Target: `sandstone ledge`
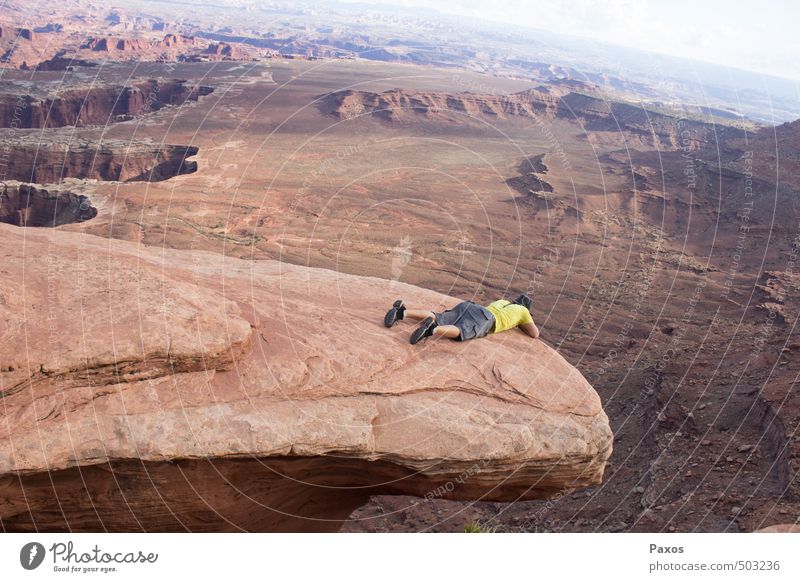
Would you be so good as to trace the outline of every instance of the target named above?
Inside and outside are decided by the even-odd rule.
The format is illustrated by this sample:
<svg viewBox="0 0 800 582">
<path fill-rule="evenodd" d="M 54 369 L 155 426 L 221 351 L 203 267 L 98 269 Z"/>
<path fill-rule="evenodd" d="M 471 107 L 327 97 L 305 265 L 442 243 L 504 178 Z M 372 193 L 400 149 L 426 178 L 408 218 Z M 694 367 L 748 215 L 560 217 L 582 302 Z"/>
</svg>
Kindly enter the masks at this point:
<svg viewBox="0 0 800 582">
<path fill-rule="evenodd" d="M 402 322 L 389 331 L 380 322 L 388 303 L 398 295 L 412 305 L 443 308 L 458 300 L 408 285 L 267 261 L 249 262 L 204 252 L 174 251 L 48 229 L 26 229 L 0 224 L 0 241 L 5 253 L 0 281 L 0 373 L 4 422 L 0 423 L 0 518 L 6 530 L 225 531 L 332 531 L 372 494 L 439 495 L 453 499 L 510 501 L 549 497 L 561 491 L 600 483 L 613 438 L 598 396 L 578 371 L 545 344 L 512 332 L 473 342 L 430 341 L 415 348 L 406 342 L 412 326 Z"/>
</svg>

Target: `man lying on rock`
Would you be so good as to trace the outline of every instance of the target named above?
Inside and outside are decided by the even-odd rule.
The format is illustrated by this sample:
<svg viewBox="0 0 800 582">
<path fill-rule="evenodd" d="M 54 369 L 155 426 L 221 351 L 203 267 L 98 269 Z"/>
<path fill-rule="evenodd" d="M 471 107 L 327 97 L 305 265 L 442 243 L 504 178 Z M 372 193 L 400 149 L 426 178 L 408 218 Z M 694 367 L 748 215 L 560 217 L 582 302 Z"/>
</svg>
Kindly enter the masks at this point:
<svg viewBox="0 0 800 582">
<path fill-rule="evenodd" d="M 518 327 L 533 339 L 540 337 L 539 331 L 532 318 L 531 312 L 532 300 L 525 293 L 513 301 L 498 300 L 485 307 L 469 301 L 460 302 L 456 307 L 440 313 L 424 310 L 407 309 L 401 299 L 395 302 L 384 318 L 385 327 L 392 327 L 396 321 L 408 318 L 423 321 L 411 335 L 410 341 L 412 345 L 427 337 L 434 336 L 442 337 L 463 341 L 486 336 L 490 333 L 497 333 Z"/>
</svg>

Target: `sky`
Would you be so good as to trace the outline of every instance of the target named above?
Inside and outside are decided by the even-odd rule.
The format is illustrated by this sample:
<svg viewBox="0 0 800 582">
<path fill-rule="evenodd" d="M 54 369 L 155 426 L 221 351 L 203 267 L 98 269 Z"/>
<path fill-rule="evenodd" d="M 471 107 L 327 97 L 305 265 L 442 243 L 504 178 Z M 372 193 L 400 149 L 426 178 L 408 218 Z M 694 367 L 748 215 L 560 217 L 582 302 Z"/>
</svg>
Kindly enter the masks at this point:
<svg viewBox="0 0 800 582">
<path fill-rule="evenodd" d="M 618 45 L 734 67 L 799 80 L 800 73 L 800 2 L 788 0 L 508 0 L 356 0 L 362 3 L 435 9 L 444 13 L 510 23 L 593 39 Z"/>
</svg>

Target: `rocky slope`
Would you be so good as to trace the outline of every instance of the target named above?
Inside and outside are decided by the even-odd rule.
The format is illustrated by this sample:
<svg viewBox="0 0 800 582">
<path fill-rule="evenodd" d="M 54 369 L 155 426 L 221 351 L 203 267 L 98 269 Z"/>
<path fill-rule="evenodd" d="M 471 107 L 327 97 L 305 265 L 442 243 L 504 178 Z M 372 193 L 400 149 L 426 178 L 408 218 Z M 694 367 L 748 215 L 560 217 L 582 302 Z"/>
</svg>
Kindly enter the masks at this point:
<svg viewBox="0 0 800 582">
<path fill-rule="evenodd" d="M 415 347 L 407 343 L 410 326 L 381 327 L 390 282 L 268 261 L 248 262 L 210 253 L 173 251 L 61 231 L 26 229 L 0 224 L 0 243 L 6 250 L 0 281 L 0 398 L 3 402 L 0 461 L 0 522 L 6 531 L 167 530 L 333 531 L 373 494 L 510 501 L 551 497 L 562 491 L 600 483 L 613 437 L 597 394 L 576 369 L 545 344 L 513 332 L 477 342 L 432 341 Z M 451 297 L 396 283 L 391 289 L 413 304 L 435 308 L 455 303 Z"/>
<path fill-rule="evenodd" d="M 51 96 L 42 96 L 40 91 L 35 95 L 5 90 L 0 96 L 0 127 L 20 129 L 25 128 L 54 128 L 67 126 L 106 125 L 113 122 L 127 120 L 172 105 L 181 105 L 187 102 L 197 101 L 200 97 L 210 94 L 214 89 L 204 86 L 189 86 L 184 80 L 176 79 L 163 80 L 149 79 L 128 85 L 90 85 L 82 87 L 59 87 Z"/>
</svg>

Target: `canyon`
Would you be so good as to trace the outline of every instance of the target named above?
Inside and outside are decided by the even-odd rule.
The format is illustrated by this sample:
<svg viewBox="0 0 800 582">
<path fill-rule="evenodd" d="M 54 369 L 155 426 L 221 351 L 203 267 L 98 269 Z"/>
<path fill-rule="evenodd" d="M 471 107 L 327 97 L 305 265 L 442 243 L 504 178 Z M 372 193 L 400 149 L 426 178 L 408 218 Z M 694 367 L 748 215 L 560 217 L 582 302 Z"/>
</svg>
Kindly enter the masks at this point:
<svg viewBox="0 0 800 582">
<path fill-rule="evenodd" d="M 82 87 L 59 86 L 52 96 L 44 97 L 27 94 L 18 89 L 6 87 L 0 97 L 0 128 L 56 128 L 68 126 L 104 125 L 118 121 L 126 121 L 167 106 L 179 106 L 189 102 L 195 102 L 201 97 L 209 94 L 214 90 L 205 86 L 189 87 L 183 80 L 175 79 L 162 80 L 150 79 L 121 86 L 106 86 L 94 84 Z"/>
<path fill-rule="evenodd" d="M 0 456 L 0 522 L 4 531 L 463 531 L 467 523 L 509 532 L 744 532 L 797 527 L 800 425 L 797 252 L 800 128 L 791 102 L 775 97 L 775 124 L 755 91 L 737 94 L 751 119 L 719 104 L 720 90 L 691 101 L 692 88 L 665 76 L 663 88 L 645 74 L 633 82 L 505 53 L 505 43 L 470 51 L 462 46 L 380 40 L 390 26 L 366 37 L 328 26 L 297 28 L 294 15 L 257 31 L 258 9 L 246 25 L 210 20 L 202 6 L 187 21 L 167 5 L 161 18 L 102 8 L 85 23 L 60 17 L 3 23 L 0 172 L 0 237 L 9 255 L 0 267 L 0 388 L 6 420 Z M 533 296 L 540 341 L 512 331 L 471 343 L 430 341 L 411 348 L 406 321 L 387 331 L 380 320 L 395 298 L 424 309 L 443 309 L 464 298 L 484 303 L 525 291 Z"/>
<path fill-rule="evenodd" d="M 89 220 L 97 215 L 97 209 L 92 206 L 86 196 L 69 192 L 51 192 L 28 184 L 4 182 L 0 184 L 0 222 L 17 226 L 46 227 L 54 227 Z"/>
<path fill-rule="evenodd" d="M 58 184 L 67 179 L 115 181 L 161 181 L 180 175 L 197 172 L 197 163 L 190 159 L 198 154 L 198 147 L 136 142 L 112 141 L 98 143 L 92 139 L 62 144 L 56 143 L 41 144 L 31 140 L 9 140 L 13 145 L 14 152 L 4 171 L 3 179 L 42 184 Z"/>
</svg>

